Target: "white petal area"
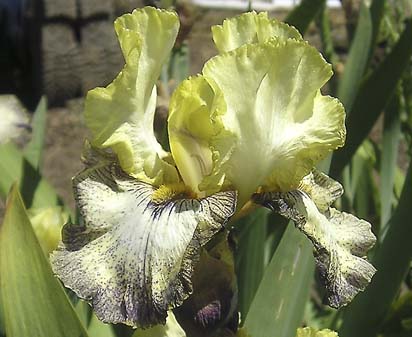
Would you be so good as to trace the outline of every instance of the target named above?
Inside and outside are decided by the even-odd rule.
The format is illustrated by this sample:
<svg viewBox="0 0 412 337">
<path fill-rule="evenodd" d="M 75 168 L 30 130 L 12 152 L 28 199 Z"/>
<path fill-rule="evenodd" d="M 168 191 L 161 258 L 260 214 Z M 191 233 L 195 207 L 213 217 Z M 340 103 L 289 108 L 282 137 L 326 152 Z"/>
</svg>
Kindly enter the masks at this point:
<svg viewBox="0 0 412 337">
<path fill-rule="evenodd" d="M 85 121 L 92 134 L 91 142 L 94 147 L 102 149 L 111 149 L 117 156 L 123 170 L 142 181 L 157 185 L 164 183 L 173 183 L 179 180 L 175 167 L 169 161 L 170 154 L 164 151 L 156 139 L 153 129 L 153 123 L 156 104 L 156 83 L 159 77 L 163 65 L 166 61 L 172 48 L 179 29 L 179 20 L 175 12 L 156 9 L 152 7 L 145 7 L 119 17 L 115 22 L 115 28 L 126 63 L 124 67 L 111 84 L 104 88 L 96 88 L 88 92 L 85 103 Z"/>
<path fill-rule="evenodd" d="M 151 197 L 155 188 L 148 184 L 140 182 L 123 173 L 116 164 L 87 170 L 75 179 L 75 192 L 78 204 L 84 223 L 80 225 L 68 224 L 63 228 L 63 239 L 58 250 L 52 254 L 51 259 L 54 272 L 68 288 L 72 289 L 78 296 L 90 302 L 99 318 L 107 323 L 124 323 L 132 326 L 147 327 L 166 322 L 167 311 L 179 305 L 192 291 L 191 277 L 193 269 L 199 255 L 199 249 L 217 232 L 222 229 L 235 210 L 236 204 L 236 192 L 221 192 L 204 199 L 184 199 L 168 200 L 161 203 L 153 203 Z"/>
<path fill-rule="evenodd" d="M 225 19 L 222 25 L 212 26 L 213 39 L 220 53 L 221 53 L 233 50 L 245 44 L 265 42 L 271 38 L 274 37 L 281 39 L 286 39 L 293 38 L 298 40 L 302 40 L 302 37 L 296 28 L 287 24 L 274 19 L 269 19 L 267 12 L 257 13 L 253 11 L 252 12 L 244 13 L 233 18 Z"/>
<path fill-rule="evenodd" d="M 294 221 L 296 226 L 311 240 L 314 246 L 314 254 L 317 268 L 322 282 L 326 290 L 326 303 L 335 308 L 338 308 L 347 304 L 355 297 L 358 292 L 363 291 L 370 281 L 376 270 L 366 259 L 367 252 L 375 243 L 376 239 L 371 230 L 371 224 L 350 214 L 331 208 L 323 214 L 318 209 L 315 204 L 305 192 L 298 190 L 282 193 L 264 193 L 254 195 L 254 201 Z"/>
<path fill-rule="evenodd" d="M 221 96 L 216 95 L 213 89 L 203 76 L 196 76 L 182 82 L 178 89 L 174 93 L 171 100 L 168 124 L 171 150 L 175 161 L 183 180 L 187 186 L 190 186 L 193 191 L 200 195 L 203 193 L 199 190 L 199 185 L 205 176 L 211 175 L 213 167 L 218 161 L 221 166 L 225 157 L 231 150 L 232 145 L 230 133 L 225 131 L 221 121 L 221 114 L 225 112 L 225 105 Z M 221 187 L 221 181 L 207 191 L 211 193 L 217 192 Z M 214 151 L 211 147 L 210 141 L 213 138 L 215 143 L 219 142 L 219 151 Z M 228 145 L 227 149 L 224 145 Z"/>
<path fill-rule="evenodd" d="M 27 113 L 25 109 L 15 95 L 0 95 L 0 114 L 1 118 L 0 123 L 0 144 L 5 143 L 11 139 L 17 138 L 21 134 L 24 129 L 28 127 L 28 118 Z"/>
<path fill-rule="evenodd" d="M 231 138 L 227 137 L 226 142 L 222 142 L 221 132 L 210 139 L 210 147 L 216 152 L 229 153 L 230 159 L 227 155 L 214 157 L 214 167 L 211 174 L 204 178 L 200 188 L 207 190 L 222 180 L 222 176 L 239 190 L 239 206 L 253 194 L 260 185 L 267 190 L 287 191 L 297 187 L 302 178 L 310 172 L 315 164 L 336 148 L 343 145 L 345 136 L 344 120 L 345 116 L 343 107 L 338 100 L 320 94 L 319 90 L 331 76 L 331 69 L 316 49 L 303 42 L 289 39 L 285 41 L 273 39 L 264 44 L 246 45 L 228 53 L 213 58 L 204 66 L 203 75 L 218 96 L 222 96 L 227 110 L 220 116 L 224 132 L 232 134 Z M 228 151 L 230 141 L 232 150 Z"/>
</svg>

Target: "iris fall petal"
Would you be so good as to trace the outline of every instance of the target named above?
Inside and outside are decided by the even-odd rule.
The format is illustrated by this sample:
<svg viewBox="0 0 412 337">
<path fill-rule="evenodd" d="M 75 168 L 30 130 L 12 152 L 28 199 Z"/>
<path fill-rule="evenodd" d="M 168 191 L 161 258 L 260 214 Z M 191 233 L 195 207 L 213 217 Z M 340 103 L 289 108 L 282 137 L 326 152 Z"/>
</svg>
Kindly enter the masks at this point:
<svg viewBox="0 0 412 337">
<path fill-rule="evenodd" d="M 316 172 L 305 178 L 300 189 L 288 192 L 273 192 L 254 194 L 254 201 L 267 207 L 293 221 L 298 228 L 310 239 L 314 246 L 314 254 L 317 268 L 322 282 L 326 290 L 326 301 L 330 306 L 338 308 L 349 303 L 359 291 L 363 291 L 370 281 L 376 270 L 366 259 L 367 252 L 374 244 L 376 239 L 371 230 L 371 225 L 367 222 L 347 213 L 328 207 L 341 193 L 342 189 L 329 178 Z"/>
<path fill-rule="evenodd" d="M 74 185 L 76 200 L 84 222 L 79 225 L 68 223 L 63 230 L 63 239 L 57 251 L 52 254 L 51 261 L 55 274 L 80 297 L 91 303 L 97 316 L 104 322 L 117 323 L 121 322 L 134 326 L 146 327 L 160 323 L 164 324 L 168 310 L 181 304 L 192 291 L 191 275 L 201 247 L 217 232 L 221 230 L 235 210 L 236 192 L 221 192 L 204 199 L 185 199 L 167 200 L 161 203 L 152 202 L 152 196 L 155 190 L 153 186 L 136 180 L 127 175 L 114 163 L 86 170 L 75 178 Z"/>
</svg>

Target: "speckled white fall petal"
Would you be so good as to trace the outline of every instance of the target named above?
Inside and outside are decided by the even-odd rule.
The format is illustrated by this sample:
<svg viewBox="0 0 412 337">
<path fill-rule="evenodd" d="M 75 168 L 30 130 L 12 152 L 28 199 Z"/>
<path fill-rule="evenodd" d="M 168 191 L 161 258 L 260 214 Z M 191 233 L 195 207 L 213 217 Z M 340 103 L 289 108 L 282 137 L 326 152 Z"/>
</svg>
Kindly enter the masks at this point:
<svg viewBox="0 0 412 337">
<path fill-rule="evenodd" d="M 79 297 L 91 302 L 97 316 L 104 322 L 117 323 L 121 322 L 133 326 L 146 327 L 165 322 L 168 310 L 182 303 L 192 290 L 191 277 L 194 265 L 198 259 L 200 249 L 216 232 L 220 231 L 235 211 L 236 199 L 236 192 L 221 192 L 203 199 L 187 199 L 181 198 L 157 203 L 152 201 L 152 196 L 156 189 L 151 185 L 138 181 L 127 175 L 114 163 L 86 170 L 75 178 L 74 185 L 76 200 L 82 217 L 84 221 L 82 225 L 68 224 L 64 226 L 62 242 L 57 250 L 50 256 L 54 271 L 68 288 L 72 289 Z"/>
<path fill-rule="evenodd" d="M 296 227 L 300 230 L 310 239 L 314 246 L 314 254 L 320 278 L 326 290 L 326 303 L 335 308 L 348 304 L 358 292 L 364 290 L 369 283 L 376 270 L 366 259 L 367 252 L 375 243 L 376 239 L 371 230 L 371 225 L 367 222 L 347 213 L 328 207 L 343 193 L 343 189 L 339 184 L 320 172 L 314 171 L 303 179 L 299 188 L 288 192 L 265 192 L 254 195 L 254 201 L 294 221 Z"/>
</svg>

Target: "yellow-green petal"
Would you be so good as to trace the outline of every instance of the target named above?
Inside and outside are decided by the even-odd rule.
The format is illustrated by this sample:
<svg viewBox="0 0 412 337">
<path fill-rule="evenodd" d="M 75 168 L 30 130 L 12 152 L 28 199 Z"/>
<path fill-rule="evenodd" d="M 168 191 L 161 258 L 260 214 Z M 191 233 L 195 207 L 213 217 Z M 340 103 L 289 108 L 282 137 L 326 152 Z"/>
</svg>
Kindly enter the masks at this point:
<svg viewBox="0 0 412 337">
<path fill-rule="evenodd" d="M 225 184 L 234 186 L 239 192 L 239 207 L 260 187 L 269 190 L 287 191 L 296 188 L 303 177 L 308 174 L 317 163 L 335 149 L 343 145 L 345 137 L 344 108 L 338 100 L 321 94 L 319 89 L 325 84 L 332 74 L 331 67 L 316 50 L 305 42 L 292 39 L 285 40 L 271 39 L 265 43 L 247 44 L 233 51 L 219 55 L 207 62 L 203 70 L 202 90 L 208 87 L 208 105 L 195 100 L 187 109 L 177 110 L 178 104 L 171 104 L 171 114 L 178 114 L 179 125 L 175 125 L 171 119 L 169 127 L 171 140 L 179 133 L 195 129 L 196 120 L 192 117 L 194 112 L 209 113 L 210 123 L 212 130 L 208 132 L 209 139 L 193 131 L 189 132 L 191 139 L 208 145 L 212 154 L 213 163 L 211 173 L 205 176 L 199 185 L 193 187 L 210 193 Z M 177 89 L 178 93 L 171 99 L 178 99 L 183 90 L 185 96 L 198 95 L 199 86 L 184 84 Z M 183 165 L 191 166 L 194 160 L 189 154 L 183 162 L 171 149 L 180 172 Z M 187 153 L 191 153 L 191 149 L 182 143 Z"/>
<path fill-rule="evenodd" d="M 47 255 L 57 248 L 58 244 L 61 239 L 61 230 L 63 226 L 69 219 L 69 214 L 65 211 L 63 207 L 59 206 L 55 206 L 51 207 L 37 208 L 32 208 L 28 210 L 28 215 L 36 235 L 43 250 Z"/>
<path fill-rule="evenodd" d="M 302 40 L 302 37 L 296 28 L 287 24 L 274 19 L 269 19 L 267 12 L 255 13 L 257 12 L 248 12 L 232 18 L 224 20 L 223 24 L 214 26 L 212 28 L 213 39 L 218 50 L 221 53 L 233 50 L 245 44 L 264 42 L 273 37 L 284 39 L 293 38 L 298 40 Z"/>
<path fill-rule="evenodd" d="M 81 298 L 87 300 L 93 307 L 98 318 L 106 323 L 124 323 L 132 326 L 149 327 L 166 321 L 167 311 L 181 305 L 192 291 L 191 278 L 194 266 L 199 257 L 200 250 L 216 233 L 222 229 L 236 208 L 236 192 L 230 191 L 218 193 L 204 199 L 177 199 L 154 202 L 153 196 L 157 189 L 150 185 L 136 180 L 127 175 L 115 164 L 104 164 L 86 170 L 74 178 L 74 188 L 76 200 L 83 221 L 78 225 L 69 223 L 63 228 L 62 239 L 58 249 L 51 256 L 52 267 L 56 275 Z"/>
<path fill-rule="evenodd" d="M 104 149 L 109 148 L 117 154 L 122 169 L 140 180 L 158 185 L 165 182 L 178 182 L 178 176 L 174 166 L 168 163 L 169 154 L 164 151 L 156 139 L 153 130 L 153 121 L 156 103 L 156 82 L 159 77 L 163 63 L 167 60 L 169 53 L 173 46 L 179 27 L 179 21 L 175 12 L 146 7 L 120 17 L 115 22 L 115 28 L 126 63 L 123 69 L 112 83 L 104 88 L 96 88 L 88 92 L 85 104 L 85 121 L 92 133 L 91 143 L 95 147 Z"/>
<path fill-rule="evenodd" d="M 338 337 L 337 333 L 331 330 L 327 329 L 319 330 L 309 327 L 304 327 L 306 328 L 298 328 L 297 332 L 296 337 Z"/>
<path fill-rule="evenodd" d="M 214 153 L 210 145 L 210 139 L 222 140 L 222 145 L 226 144 L 230 134 L 224 130 L 221 120 L 221 115 L 225 110 L 224 101 L 216 94 L 203 76 L 197 76 L 184 81 L 175 92 L 171 99 L 169 116 L 168 121 L 170 145 L 174 160 L 186 185 L 191 187 L 194 192 L 200 194 L 199 185 L 202 181 L 204 177 L 212 174 L 213 162 L 216 161 L 218 156 L 224 155 L 223 146 L 219 152 Z M 216 184 L 214 192 L 220 189 L 221 184 Z"/>
</svg>

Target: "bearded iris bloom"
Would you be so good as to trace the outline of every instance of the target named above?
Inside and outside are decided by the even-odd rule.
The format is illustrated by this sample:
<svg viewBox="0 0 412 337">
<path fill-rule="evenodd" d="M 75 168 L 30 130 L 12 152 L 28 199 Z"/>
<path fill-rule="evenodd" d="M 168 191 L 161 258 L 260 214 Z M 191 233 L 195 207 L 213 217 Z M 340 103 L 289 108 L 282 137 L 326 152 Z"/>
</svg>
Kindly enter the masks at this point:
<svg viewBox="0 0 412 337">
<path fill-rule="evenodd" d="M 75 196 L 82 220 L 80 224 L 68 224 L 64 227 L 61 244 L 51 257 L 52 266 L 57 276 L 80 297 L 90 302 L 99 318 L 105 322 L 120 323 L 143 327 L 165 322 L 167 311 L 180 305 L 192 292 L 192 273 L 202 248 L 213 236 L 224 228 L 231 217 L 250 201 L 276 211 L 294 221 L 296 225 L 313 243 L 317 266 L 326 287 L 328 303 L 335 307 L 345 305 L 368 284 L 376 269 L 365 260 L 365 255 L 375 240 L 368 223 L 329 207 L 343 192 L 341 185 L 314 169 L 315 165 L 335 149 L 343 145 L 345 137 L 344 108 L 338 100 L 321 94 L 320 89 L 332 75 L 331 67 L 316 50 L 304 41 L 297 30 L 285 24 L 269 19 L 266 13 L 246 13 L 212 28 L 213 36 L 219 54 L 206 63 L 201 74 L 183 81 L 171 97 L 168 124 L 171 153 L 165 151 L 157 141 L 153 131 L 153 121 L 156 104 L 156 83 L 175 41 L 179 25 L 177 15 L 173 12 L 146 7 L 116 19 L 115 27 L 126 64 L 115 80 L 105 88 L 96 88 L 88 93 L 85 105 L 85 121 L 92 134 L 85 156 L 86 169 L 73 179 Z"/>
</svg>

